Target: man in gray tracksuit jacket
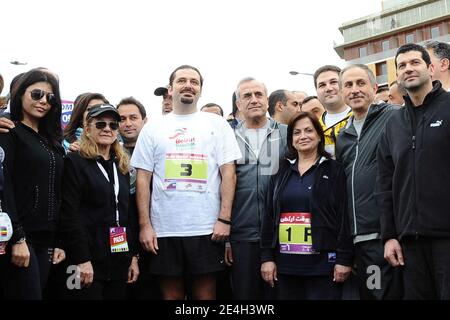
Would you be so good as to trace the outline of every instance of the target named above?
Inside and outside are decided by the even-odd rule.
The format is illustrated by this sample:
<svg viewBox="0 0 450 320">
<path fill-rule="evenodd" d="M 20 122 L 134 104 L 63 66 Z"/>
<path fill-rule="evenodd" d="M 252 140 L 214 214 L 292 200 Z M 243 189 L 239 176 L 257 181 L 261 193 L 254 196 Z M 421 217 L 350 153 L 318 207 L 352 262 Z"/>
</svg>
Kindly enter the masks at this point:
<svg viewBox="0 0 450 320">
<path fill-rule="evenodd" d="M 372 72 L 366 66 L 354 65 L 346 68 L 340 74 L 340 86 L 345 102 L 353 109 L 353 115 L 349 120 L 345 129 L 340 132 L 336 145 L 336 159 L 344 164 L 347 178 L 348 202 L 348 212 L 350 217 L 353 240 L 355 247 L 355 256 L 358 276 L 360 299 L 401 299 L 401 291 L 396 283 L 399 278 L 384 259 L 384 248 L 380 236 L 380 212 L 375 202 L 374 192 L 377 170 L 376 153 L 382 132 L 387 121 L 398 107 L 386 104 L 372 104 L 377 86 Z"/>
<path fill-rule="evenodd" d="M 234 201 L 232 211 L 232 220 L 230 236 L 231 247 L 227 246 L 225 258 L 228 265 L 232 265 L 232 277 L 235 299 L 264 299 L 264 284 L 260 272 L 261 263 L 260 248 L 260 235 L 261 219 L 265 212 L 265 196 L 270 178 L 273 174 L 277 173 L 280 159 L 285 156 L 286 148 L 286 138 L 287 126 L 278 123 L 266 117 L 268 105 L 267 92 L 264 84 L 252 78 L 246 78 L 239 83 L 237 93 L 237 104 L 245 119 L 234 129 L 235 135 L 243 158 L 236 161 L 236 171 L 237 181 Z"/>
</svg>

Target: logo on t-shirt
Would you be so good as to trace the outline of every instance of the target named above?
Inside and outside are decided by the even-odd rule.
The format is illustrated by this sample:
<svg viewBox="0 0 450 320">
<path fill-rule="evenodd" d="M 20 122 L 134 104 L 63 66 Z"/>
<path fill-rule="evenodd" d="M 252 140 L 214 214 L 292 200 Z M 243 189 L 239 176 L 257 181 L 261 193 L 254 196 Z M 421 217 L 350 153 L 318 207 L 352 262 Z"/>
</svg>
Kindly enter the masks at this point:
<svg viewBox="0 0 450 320">
<path fill-rule="evenodd" d="M 171 140 L 175 140 L 175 145 L 177 150 L 181 150 L 194 148 L 195 146 L 196 140 L 195 142 L 195 137 L 191 136 L 188 135 L 187 128 L 179 128 L 181 129 L 176 129 L 174 133 L 171 137 L 168 138 Z"/>
</svg>

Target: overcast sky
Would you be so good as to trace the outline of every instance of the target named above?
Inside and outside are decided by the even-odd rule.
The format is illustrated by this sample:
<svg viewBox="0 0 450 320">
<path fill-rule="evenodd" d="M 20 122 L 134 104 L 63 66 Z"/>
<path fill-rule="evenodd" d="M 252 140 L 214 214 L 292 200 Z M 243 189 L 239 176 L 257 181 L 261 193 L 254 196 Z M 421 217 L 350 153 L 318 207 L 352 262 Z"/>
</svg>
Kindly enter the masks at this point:
<svg viewBox="0 0 450 320">
<path fill-rule="evenodd" d="M 342 43 L 343 39 L 337 28 L 344 22 L 381 11 L 381 0 L 331 0 L 311 1 L 289 0 L 193 0 L 189 1 L 89 0 L 42 0 L 36 1 L 6 0 L 0 5 L 1 19 L 0 73 L 4 76 L 7 86 L 14 75 L 38 66 L 47 67 L 59 75 L 63 99 L 74 100 L 78 94 L 86 91 L 103 93 L 112 103 L 116 103 L 123 97 L 132 95 L 145 104 L 151 118 L 160 117 L 161 99 L 153 95 L 154 88 L 167 84 L 171 71 L 179 65 L 190 64 L 199 68 L 205 80 L 199 106 L 212 102 L 220 104 L 228 114 L 231 110 L 231 96 L 239 80 L 250 75 L 266 83 L 269 92 L 278 89 L 303 90 L 310 94 L 315 94 L 311 77 L 302 75 L 292 76 L 288 72 L 292 70 L 311 73 L 324 64 L 345 65 L 333 49 L 333 42 Z M 14 60 L 28 63 L 24 66 L 16 66 L 9 63 Z M 8 91 L 5 87 L 2 96 Z"/>
</svg>

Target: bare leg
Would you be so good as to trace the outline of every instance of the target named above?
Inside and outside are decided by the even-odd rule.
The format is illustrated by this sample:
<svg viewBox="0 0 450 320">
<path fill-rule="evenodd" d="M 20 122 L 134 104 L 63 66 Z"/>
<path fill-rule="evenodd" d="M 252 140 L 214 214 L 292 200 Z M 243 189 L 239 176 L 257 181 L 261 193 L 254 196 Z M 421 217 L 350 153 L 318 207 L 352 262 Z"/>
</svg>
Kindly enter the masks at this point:
<svg viewBox="0 0 450 320">
<path fill-rule="evenodd" d="M 163 300 L 184 300 L 185 298 L 184 282 L 182 277 L 159 276 L 159 282 Z"/>
<path fill-rule="evenodd" d="M 210 274 L 194 275 L 192 283 L 193 286 L 192 291 L 192 295 L 194 300 L 216 300 L 216 273 L 208 273 Z"/>
</svg>

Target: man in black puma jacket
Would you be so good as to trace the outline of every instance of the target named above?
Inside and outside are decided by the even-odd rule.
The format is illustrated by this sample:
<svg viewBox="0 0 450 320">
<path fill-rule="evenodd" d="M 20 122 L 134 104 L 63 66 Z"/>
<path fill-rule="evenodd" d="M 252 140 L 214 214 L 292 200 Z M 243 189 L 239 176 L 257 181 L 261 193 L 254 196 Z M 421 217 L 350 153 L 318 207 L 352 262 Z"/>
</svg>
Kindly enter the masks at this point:
<svg viewBox="0 0 450 320">
<path fill-rule="evenodd" d="M 428 52 L 418 44 L 407 44 L 398 49 L 395 60 L 399 83 L 404 86 L 408 93 L 405 99 L 405 107 L 393 115 L 388 122 L 380 142 L 377 158 L 378 164 L 378 173 L 375 196 L 381 213 L 381 233 L 385 246 L 385 257 L 393 267 L 402 266 L 404 283 L 405 299 L 450 299 L 450 172 L 449 168 L 450 154 L 450 94 L 444 91 L 439 81 L 431 82 L 433 69 Z"/>
</svg>

